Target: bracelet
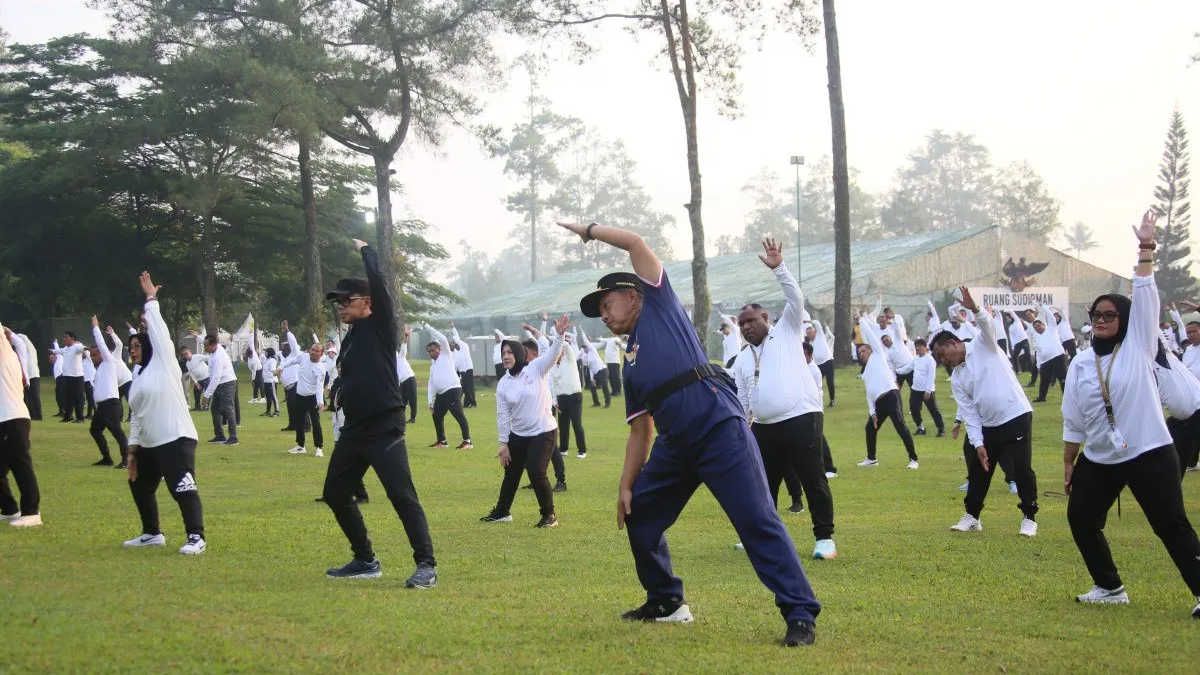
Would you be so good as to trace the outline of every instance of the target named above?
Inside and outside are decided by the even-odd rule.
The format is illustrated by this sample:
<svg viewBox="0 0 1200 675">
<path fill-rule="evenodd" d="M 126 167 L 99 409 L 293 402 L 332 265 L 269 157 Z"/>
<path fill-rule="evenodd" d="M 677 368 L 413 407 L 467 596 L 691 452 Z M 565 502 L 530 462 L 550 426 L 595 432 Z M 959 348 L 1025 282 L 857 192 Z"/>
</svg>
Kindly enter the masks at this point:
<svg viewBox="0 0 1200 675">
<path fill-rule="evenodd" d="M 1150 250 L 1152 251 L 1156 249 L 1156 242 L 1152 242 L 1146 243 L 1148 242 L 1139 242 L 1139 249 L 1144 250 Z"/>
<path fill-rule="evenodd" d="M 1139 258 L 1138 261 L 1139 264 L 1149 264 L 1154 262 L 1153 259 L 1145 259 Z"/>
<path fill-rule="evenodd" d="M 594 239 L 591 233 L 592 228 L 596 227 L 599 224 L 594 222 L 588 225 L 585 231 L 585 236 L 587 241 L 590 241 Z"/>
<path fill-rule="evenodd" d="M 146 297 L 146 302 L 157 301 L 157 299 L 156 295 L 151 295 Z"/>
</svg>

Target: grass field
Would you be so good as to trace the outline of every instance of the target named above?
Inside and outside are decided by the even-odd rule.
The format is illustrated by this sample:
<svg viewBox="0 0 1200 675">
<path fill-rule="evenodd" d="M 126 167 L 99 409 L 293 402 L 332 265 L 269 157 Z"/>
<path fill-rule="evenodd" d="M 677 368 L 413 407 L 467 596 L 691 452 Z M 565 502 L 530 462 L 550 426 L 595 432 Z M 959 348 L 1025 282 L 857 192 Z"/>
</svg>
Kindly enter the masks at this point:
<svg viewBox="0 0 1200 675">
<path fill-rule="evenodd" d="M 240 447 L 199 445 L 196 477 L 205 508 L 208 552 L 193 559 L 175 553 L 184 538 L 178 510 L 164 488 L 158 492 L 167 548 L 125 551 L 119 544 L 141 528 L 122 472 L 89 466 L 98 456 L 85 425 L 34 422 L 33 450 L 42 493 L 43 528 L 0 528 L 0 596 L 4 610 L 0 672 L 186 671 L 191 672 L 465 671 L 720 672 L 843 671 L 987 672 L 1116 671 L 1196 672 L 1200 623 L 1187 617 L 1195 601 L 1127 491 L 1122 518 L 1113 511 L 1106 530 L 1133 602 L 1129 607 L 1080 607 L 1071 596 L 1092 586 L 1065 525 L 1065 498 L 1042 497 L 1039 536 L 1029 541 L 1016 535 L 1020 514 L 1000 480 L 982 515 L 983 533 L 959 534 L 947 531 L 963 512 L 961 441 L 918 436 L 921 469 L 908 472 L 901 444 L 890 428 L 881 433 L 880 466 L 863 470 L 865 402 L 855 370 L 841 369 L 838 406 L 826 412 L 826 430 L 841 476 L 833 481 L 839 558 L 813 562 L 810 516 L 783 514 L 823 607 L 814 648 L 788 650 L 777 645 L 784 627 L 769 592 L 758 582 L 744 554 L 731 548 L 737 537 L 709 493 L 701 488 L 669 534 L 675 566 L 697 620 L 691 625 L 631 625 L 617 617 L 643 601 L 624 533 L 615 530 L 615 495 L 626 433 L 621 399 L 609 410 L 585 408 L 588 459 L 566 458 L 569 492 L 555 495 L 560 528 L 536 530 L 537 504 L 529 490 L 518 493 L 513 523 L 485 525 L 477 521 L 494 503 L 499 483 L 493 393 L 482 389 L 479 408 L 469 411 L 476 447 L 473 451 L 435 450 L 428 410 L 408 432 L 411 465 L 430 524 L 439 564 L 438 588 L 423 592 L 402 588 L 413 564 L 402 528 L 373 473 L 366 480 L 372 501 L 362 508 L 385 573 L 375 581 L 326 580 L 323 570 L 349 560 L 348 545 L 326 506 L 317 502 L 327 460 L 286 454 L 292 437 L 246 402 Z M 1035 464 L 1041 492 L 1063 490 L 1057 391 L 1048 403 L 1035 405 Z M 1200 505 L 1200 474 L 1189 474 L 1184 486 L 1187 507 L 1194 517 Z M 945 381 L 938 394 L 948 420 L 954 411 Z M 202 442 L 212 432 L 207 413 L 195 417 Z"/>
</svg>

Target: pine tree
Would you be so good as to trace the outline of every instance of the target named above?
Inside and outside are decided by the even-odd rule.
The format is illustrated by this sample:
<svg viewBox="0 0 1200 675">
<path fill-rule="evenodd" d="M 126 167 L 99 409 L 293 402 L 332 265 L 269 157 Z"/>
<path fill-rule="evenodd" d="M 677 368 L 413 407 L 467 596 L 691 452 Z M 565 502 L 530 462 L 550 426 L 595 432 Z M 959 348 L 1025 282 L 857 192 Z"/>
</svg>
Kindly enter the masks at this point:
<svg viewBox="0 0 1200 675">
<path fill-rule="evenodd" d="M 1153 207 L 1158 213 L 1161 220 L 1158 238 L 1156 281 L 1164 301 L 1192 297 L 1196 290 L 1197 282 L 1190 270 L 1190 254 L 1189 237 L 1190 219 L 1188 151 L 1187 135 L 1181 115 L 1177 109 L 1172 114 L 1159 173 L 1160 184 L 1153 190 L 1157 204 Z"/>
</svg>

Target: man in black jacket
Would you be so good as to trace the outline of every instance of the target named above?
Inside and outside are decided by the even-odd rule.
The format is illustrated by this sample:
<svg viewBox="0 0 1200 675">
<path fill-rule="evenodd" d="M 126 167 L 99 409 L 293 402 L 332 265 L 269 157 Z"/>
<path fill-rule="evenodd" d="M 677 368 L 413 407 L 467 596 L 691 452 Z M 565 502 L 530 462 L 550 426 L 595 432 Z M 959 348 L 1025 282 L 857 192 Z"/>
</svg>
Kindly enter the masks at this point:
<svg viewBox="0 0 1200 675">
<path fill-rule="evenodd" d="M 341 279 L 326 298 L 336 302 L 340 321 L 352 325 L 342 343 L 339 361 L 341 386 L 337 403 L 344 411 L 345 421 L 331 456 L 322 495 L 351 544 L 355 558 L 342 567 L 327 570 L 328 578 L 375 578 L 381 575 L 381 563 L 377 560 L 354 496 L 368 467 L 374 468 L 406 531 L 417 567 L 406 583 L 406 587 L 428 589 L 437 584 L 436 564 L 426 518 L 412 481 L 404 438 L 405 422 L 395 364 L 397 337 L 393 300 L 387 283 L 380 272 L 377 253 L 357 238 L 353 243 L 362 256 L 367 279 Z"/>
</svg>

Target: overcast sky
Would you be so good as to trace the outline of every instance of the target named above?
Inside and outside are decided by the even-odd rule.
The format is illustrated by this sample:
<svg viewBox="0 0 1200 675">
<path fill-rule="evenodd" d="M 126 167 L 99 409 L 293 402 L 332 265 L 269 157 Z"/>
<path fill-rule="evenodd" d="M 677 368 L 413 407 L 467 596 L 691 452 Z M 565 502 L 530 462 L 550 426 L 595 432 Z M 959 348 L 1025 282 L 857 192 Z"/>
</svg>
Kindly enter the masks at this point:
<svg viewBox="0 0 1200 675">
<path fill-rule="evenodd" d="M 1126 271 L 1133 260 L 1129 229 L 1151 200 L 1169 116 L 1178 106 L 1193 137 L 1200 131 L 1200 65 L 1190 66 L 1190 56 L 1200 51 L 1200 2 L 1192 0 L 1055 2 L 1019 0 L 1001 4 L 942 0 L 841 2 L 838 17 L 850 161 L 867 191 L 886 192 L 905 158 L 933 128 L 970 133 L 990 149 L 996 165 L 1025 159 L 1041 174 L 1060 203 L 1065 228 L 1079 220 L 1092 227 L 1101 246 L 1083 257 L 1114 270 Z M 704 184 L 704 221 L 710 244 L 720 234 L 741 232 L 749 206 L 740 188 L 764 165 L 790 177 L 789 154 L 802 154 L 814 159 L 831 151 L 823 42 L 808 50 L 795 38 L 779 34 L 744 59 L 742 116 L 732 121 L 716 115 L 712 97 L 701 91 L 700 158 Z M 583 67 L 560 59 L 544 81 L 544 91 L 558 113 L 577 116 L 609 137 L 623 139 L 639 165 L 639 177 L 661 210 L 677 216 L 673 239 L 677 254 L 691 250 L 683 203 L 689 198 L 681 115 L 670 73 L 654 57 L 660 43 L 650 35 L 636 42 L 616 28 L 595 34 L 599 48 Z M 406 146 L 394 166 L 406 192 L 395 200 L 399 215 L 422 217 L 436 227 L 431 237 L 455 251 L 461 239 L 493 252 L 506 245 L 506 231 L 518 218 L 504 210 L 504 196 L 513 188 L 500 160 L 490 159 L 470 134 L 452 130 L 439 149 L 416 143 Z M 110 22 L 80 0 L 0 0 L 0 24 L 14 42 L 36 42 L 71 32 L 105 33 Z M 483 121 L 509 128 L 519 117 L 527 80 L 515 69 L 507 87 L 486 93 Z M 514 57 L 520 46 L 505 44 L 504 51 Z"/>
</svg>

